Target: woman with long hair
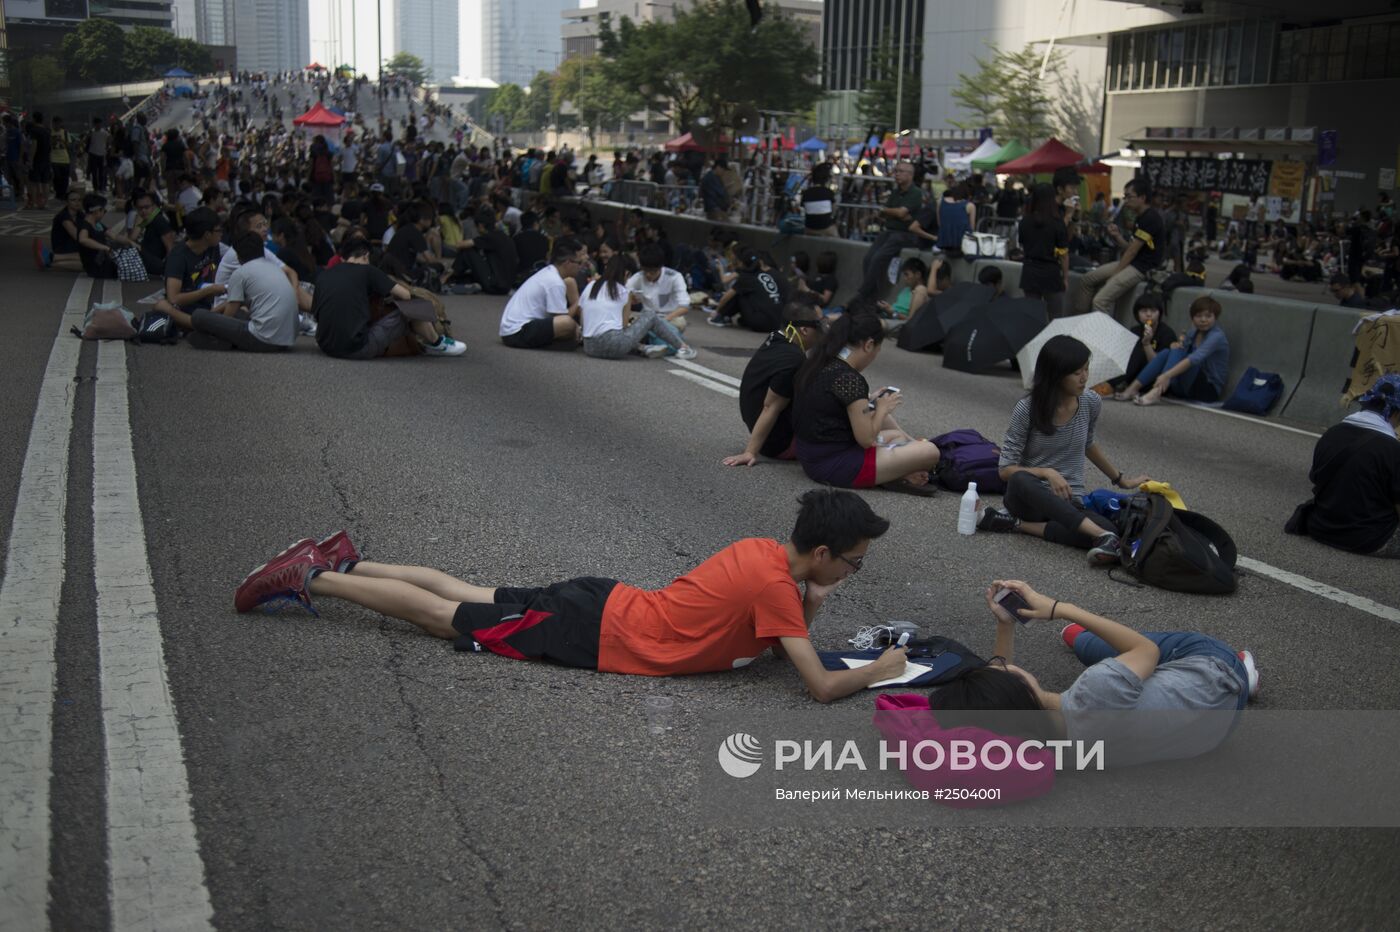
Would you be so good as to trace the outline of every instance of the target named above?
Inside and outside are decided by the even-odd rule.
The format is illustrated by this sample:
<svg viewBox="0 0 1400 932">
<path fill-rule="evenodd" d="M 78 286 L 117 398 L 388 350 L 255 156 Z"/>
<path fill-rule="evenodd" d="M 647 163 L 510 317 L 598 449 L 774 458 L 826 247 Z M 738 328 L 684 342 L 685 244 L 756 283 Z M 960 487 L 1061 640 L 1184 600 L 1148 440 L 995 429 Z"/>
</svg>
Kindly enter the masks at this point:
<svg viewBox="0 0 1400 932">
<path fill-rule="evenodd" d="M 675 349 L 677 359 L 693 359 L 698 353 L 687 345 L 676 328 L 659 316 L 656 310 L 642 306 L 639 294 L 627 291 L 626 281 L 636 270 L 636 264 L 627 253 L 617 252 L 607 263 L 600 277 L 584 290 L 579 299 L 582 322 L 584 351 L 587 356 L 604 359 L 621 359 L 639 348 L 649 358 L 665 355 L 668 349 Z M 630 325 L 625 321 L 629 307 L 640 311 Z M 641 345 L 648 335 L 656 335 L 663 343 Z"/>
<path fill-rule="evenodd" d="M 878 485 L 919 495 L 935 494 L 928 472 L 939 462 L 939 449 L 928 440 L 911 438 L 894 420 L 893 413 L 903 399 L 898 389 L 889 386 L 873 396 L 862 373 L 878 356 L 886 331 L 868 301 L 856 305 L 835 321 L 821 343 L 799 371 L 795 383 L 793 423 L 796 436 L 796 455 L 808 476 L 817 482 L 848 488 L 866 488 Z"/>
<path fill-rule="evenodd" d="M 1026 297 L 1041 299 L 1045 302 L 1050 320 L 1064 316 L 1068 277 L 1069 234 L 1058 203 L 1054 186 L 1050 184 L 1036 184 L 1033 189 L 1027 210 L 1018 227 L 1018 238 L 1024 254 L 1020 285 Z"/>
<path fill-rule="evenodd" d="M 308 247 L 300 224 L 290 217 L 282 216 L 271 224 L 271 238 L 277 249 L 277 256 L 286 265 L 295 271 L 300 281 L 314 281 L 317 273 L 317 265 Z"/>
<path fill-rule="evenodd" d="M 1038 355 L 1031 392 L 1016 404 L 1003 442 L 999 473 L 1007 485 L 1002 509 L 987 507 L 979 524 L 980 529 L 1004 532 L 1015 531 L 1088 551 L 1091 565 L 1117 563 L 1119 538 L 1111 520 L 1086 509 L 1082 502 L 1086 494 L 1084 464 L 1086 457 L 1119 489 L 1135 489 L 1150 479 L 1145 475 L 1125 477 L 1096 442 L 1095 431 L 1102 404 L 1101 397 L 1086 385 L 1090 351 L 1082 342 L 1064 334 L 1048 339 Z"/>
</svg>

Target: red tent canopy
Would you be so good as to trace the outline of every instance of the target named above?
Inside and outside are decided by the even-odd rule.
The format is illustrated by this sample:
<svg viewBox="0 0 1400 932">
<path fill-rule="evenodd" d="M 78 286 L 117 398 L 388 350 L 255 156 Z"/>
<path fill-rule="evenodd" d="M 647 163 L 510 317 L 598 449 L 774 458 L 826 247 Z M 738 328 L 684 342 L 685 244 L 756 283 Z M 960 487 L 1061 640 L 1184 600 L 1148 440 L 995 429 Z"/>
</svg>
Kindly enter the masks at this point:
<svg viewBox="0 0 1400 932">
<path fill-rule="evenodd" d="M 694 151 L 715 151 L 714 147 L 707 147 L 693 137 L 692 133 L 688 132 L 665 143 L 664 149 L 671 152 Z"/>
<path fill-rule="evenodd" d="M 1073 166 L 1082 174 L 1098 174 L 1111 172 L 1111 168 L 1101 163 L 1083 166 L 1084 156 L 1053 138 L 1052 138 L 1039 148 L 1021 157 L 997 166 L 995 173 L 1009 175 L 1028 175 L 1052 173 L 1062 167 Z"/>
<path fill-rule="evenodd" d="M 916 153 L 917 147 L 913 140 L 907 139 L 896 140 L 892 137 L 883 141 L 882 148 L 886 156 L 911 156 Z"/>
<path fill-rule="evenodd" d="M 325 66 L 322 65 L 318 62 L 314 62 L 307 66 L 307 70 L 311 70 L 316 71 L 326 70 Z"/>
<path fill-rule="evenodd" d="M 327 127 L 337 127 L 345 124 L 345 118 L 328 110 L 322 103 L 318 102 L 305 113 L 293 119 L 293 123 L 298 126 Z"/>
</svg>

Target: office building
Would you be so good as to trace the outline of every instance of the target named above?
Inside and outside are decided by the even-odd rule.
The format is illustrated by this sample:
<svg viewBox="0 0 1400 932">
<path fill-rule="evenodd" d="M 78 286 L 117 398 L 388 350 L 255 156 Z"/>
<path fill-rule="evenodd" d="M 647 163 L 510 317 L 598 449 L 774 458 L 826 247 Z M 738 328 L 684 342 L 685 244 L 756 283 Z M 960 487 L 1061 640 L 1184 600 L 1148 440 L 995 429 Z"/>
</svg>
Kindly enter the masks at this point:
<svg viewBox="0 0 1400 932">
<path fill-rule="evenodd" d="M 397 51 L 410 53 L 423 60 L 428 76 L 428 82 L 439 85 L 450 84 L 454 76 L 459 73 L 459 4 L 454 0 L 396 0 L 393 21 L 394 25 L 393 46 Z"/>
<path fill-rule="evenodd" d="M 271 72 L 295 70 L 306 67 L 311 61 L 310 48 L 309 6 L 307 0 L 231 0 L 233 43 L 237 47 L 239 69 L 254 72 Z"/>
<path fill-rule="evenodd" d="M 562 13 L 574 5 L 573 0 L 481 0 L 482 76 L 501 84 L 512 83 L 527 87 L 537 72 L 555 70 L 560 60 L 560 18 Z"/>
</svg>

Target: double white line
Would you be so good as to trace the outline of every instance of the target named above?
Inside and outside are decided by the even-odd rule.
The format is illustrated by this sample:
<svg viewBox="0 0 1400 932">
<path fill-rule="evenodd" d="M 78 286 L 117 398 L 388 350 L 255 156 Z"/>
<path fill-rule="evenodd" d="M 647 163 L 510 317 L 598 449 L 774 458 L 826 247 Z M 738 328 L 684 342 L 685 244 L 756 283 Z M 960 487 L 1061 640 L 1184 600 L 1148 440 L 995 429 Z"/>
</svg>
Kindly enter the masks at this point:
<svg viewBox="0 0 1400 932">
<path fill-rule="evenodd" d="M 680 377 L 711 390 L 730 397 L 739 397 L 740 380 L 733 377 L 688 360 L 680 360 L 673 357 L 667 357 L 667 361 L 680 368 L 669 370 L 671 374 Z"/>
<path fill-rule="evenodd" d="M 176 717 L 168 684 L 138 497 L 128 409 L 125 344 L 100 344 L 94 418 L 94 482 L 93 523 L 102 710 L 106 755 L 106 808 L 112 925 L 115 930 L 170 928 L 194 930 L 211 929 L 212 910 L 195 833 Z M 81 342 L 68 335 L 69 326 L 81 326 L 92 280 L 80 276 L 70 295 L 44 375 L 20 481 L 0 597 L 0 650 L 6 657 L 0 683 L 0 929 L 46 929 L 50 862 L 53 711 L 60 598 L 65 574 L 68 461 Z M 104 300 L 120 299 L 120 284 L 108 281 L 103 290 Z"/>
</svg>

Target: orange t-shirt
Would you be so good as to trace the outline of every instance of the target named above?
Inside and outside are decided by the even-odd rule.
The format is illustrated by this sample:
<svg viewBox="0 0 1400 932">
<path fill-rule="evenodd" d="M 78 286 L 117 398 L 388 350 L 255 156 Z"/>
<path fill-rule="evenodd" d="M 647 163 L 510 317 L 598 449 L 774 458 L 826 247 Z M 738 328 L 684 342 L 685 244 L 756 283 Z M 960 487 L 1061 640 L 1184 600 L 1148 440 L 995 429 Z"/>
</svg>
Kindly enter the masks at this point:
<svg viewBox="0 0 1400 932">
<path fill-rule="evenodd" d="M 598 669 L 604 672 L 658 676 L 725 671 L 745 666 L 782 637 L 808 637 L 801 598 L 782 545 L 772 539 L 746 539 L 734 543 L 659 591 L 642 590 L 619 583 L 609 596 L 602 614 Z"/>
</svg>

